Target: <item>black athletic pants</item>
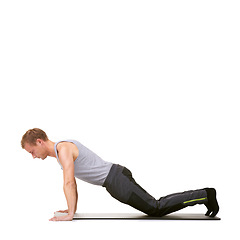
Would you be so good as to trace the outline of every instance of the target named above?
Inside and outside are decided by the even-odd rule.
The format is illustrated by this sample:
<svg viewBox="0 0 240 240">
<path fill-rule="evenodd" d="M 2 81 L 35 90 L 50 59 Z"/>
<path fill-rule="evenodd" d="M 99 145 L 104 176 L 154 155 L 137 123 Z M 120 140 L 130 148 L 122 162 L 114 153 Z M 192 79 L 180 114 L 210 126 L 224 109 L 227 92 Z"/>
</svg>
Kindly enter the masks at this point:
<svg viewBox="0 0 240 240">
<path fill-rule="evenodd" d="M 137 184 L 132 176 L 132 173 L 126 168 L 119 165 L 113 164 L 113 165 L 103 185 L 106 189 L 111 195 L 113 197 L 121 202 L 129 205 L 151 216 L 163 216 L 170 213 L 177 211 L 188 206 L 192 206 L 196 204 L 200 204 L 207 203 L 207 192 L 203 189 L 172 194 L 161 198 L 158 201 L 145 191 L 142 187 Z"/>
</svg>

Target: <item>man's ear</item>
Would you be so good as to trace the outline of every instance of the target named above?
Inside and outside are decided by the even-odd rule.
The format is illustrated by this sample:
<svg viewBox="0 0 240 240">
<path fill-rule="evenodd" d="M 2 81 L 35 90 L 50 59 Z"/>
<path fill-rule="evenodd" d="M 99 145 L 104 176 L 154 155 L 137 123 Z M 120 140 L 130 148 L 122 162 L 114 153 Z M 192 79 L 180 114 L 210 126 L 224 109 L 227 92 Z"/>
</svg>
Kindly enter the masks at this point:
<svg viewBox="0 0 240 240">
<path fill-rule="evenodd" d="M 41 139 L 37 139 L 36 142 L 36 144 L 38 144 L 42 145 L 43 144 L 43 140 Z"/>
</svg>

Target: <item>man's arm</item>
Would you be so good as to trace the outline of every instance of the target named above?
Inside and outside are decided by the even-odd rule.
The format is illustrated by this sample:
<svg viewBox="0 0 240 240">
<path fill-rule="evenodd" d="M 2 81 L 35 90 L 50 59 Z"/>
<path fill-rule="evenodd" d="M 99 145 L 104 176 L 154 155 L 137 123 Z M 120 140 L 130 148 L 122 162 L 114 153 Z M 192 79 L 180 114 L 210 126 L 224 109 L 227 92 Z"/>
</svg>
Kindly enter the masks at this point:
<svg viewBox="0 0 240 240">
<path fill-rule="evenodd" d="M 49 219 L 55 221 L 68 220 L 72 220 L 77 208 L 77 200 L 78 196 L 77 191 L 77 187 L 74 175 L 74 164 L 73 155 L 70 149 L 66 146 L 62 145 L 58 150 L 59 154 L 59 160 L 63 168 L 63 175 L 64 181 L 63 188 L 65 196 L 67 201 L 68 209 L 68 215 L 59 217 L 55 217 L 51 219 Z"/>
<path fill-rule="evenodd" d="M 76 213 L 77 209 L 78 199 L 78 194 L 76 181 L 74 178 L 76 186 L 76 198 L 75 211 L 74 213 Z"/>
</svg>

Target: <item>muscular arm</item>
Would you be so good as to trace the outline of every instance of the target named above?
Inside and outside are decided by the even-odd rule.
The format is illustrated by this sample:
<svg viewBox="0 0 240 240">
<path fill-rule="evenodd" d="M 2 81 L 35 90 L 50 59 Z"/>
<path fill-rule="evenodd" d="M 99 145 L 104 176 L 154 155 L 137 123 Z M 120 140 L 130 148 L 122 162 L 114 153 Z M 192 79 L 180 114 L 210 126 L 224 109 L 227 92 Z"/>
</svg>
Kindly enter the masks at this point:
<svg viewBox="0 0 240 240">
<path fill-rule="evenodd" d="M 61 150 L 60 152 L 59 150 L 59 159 L 62 165 L 63 169 L 63 175 L 64 181 L 63 188 L 65 196 L 67 201 L 68 209 L 68 215 L 73 216 L 76 210 L 77 206 L 77 187 L 74 175 L 74 162 L 72 154 L 70 150 L 66 147 L 62 147 Z"/>
<path fill-rule="evenodd" d="M 64 193 L 67 201 L 68 209 L 68 214 L 67 216 L 55 217 L 50 220 L 56 221 L 63 220 L 72 220 L 77 208 L 77 201 L 78 197 L 76 181 L 74 175 L 74 162 L 72 150 L 65 145 L 61 145 L 58 149 L 59 160 L 63 168 L 63 177 L 64 181 L 63 186 Z"/>
</svg>

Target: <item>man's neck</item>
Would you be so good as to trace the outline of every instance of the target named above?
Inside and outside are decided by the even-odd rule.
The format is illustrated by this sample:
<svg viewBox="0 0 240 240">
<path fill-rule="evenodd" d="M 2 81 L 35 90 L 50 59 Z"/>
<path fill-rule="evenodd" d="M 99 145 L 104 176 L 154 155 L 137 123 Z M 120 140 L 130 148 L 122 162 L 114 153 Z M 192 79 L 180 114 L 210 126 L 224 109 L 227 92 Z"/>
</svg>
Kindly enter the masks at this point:
<svg viewBox="0 0 240 240">
<path fill-rule="evenodd" d="M 48 156 L 53 157 L 57 158 L 56 157 L 56 154 L 54 148 L 55 142 L 53 142 L 49 140 L 46 142 L 47 152 L 48 150 Z"/>
</svg>

